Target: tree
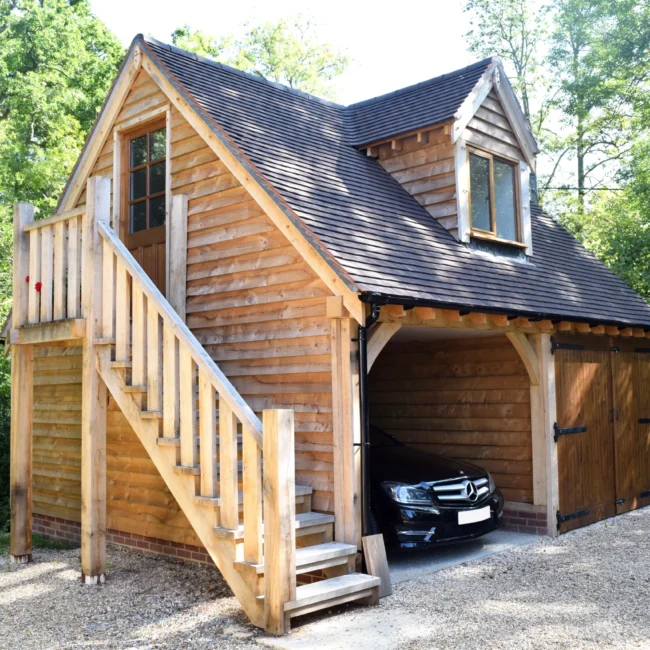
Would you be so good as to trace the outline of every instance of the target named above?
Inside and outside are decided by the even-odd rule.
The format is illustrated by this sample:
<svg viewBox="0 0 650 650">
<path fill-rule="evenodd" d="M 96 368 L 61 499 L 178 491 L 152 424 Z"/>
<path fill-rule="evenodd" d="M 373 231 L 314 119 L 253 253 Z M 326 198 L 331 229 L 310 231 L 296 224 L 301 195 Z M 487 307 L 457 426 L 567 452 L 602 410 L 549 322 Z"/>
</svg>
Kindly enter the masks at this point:
<svg viewBox="0 0 650 650">
<path fill-rule="evenodd" d="M 567 133 L 563 138 L 558 138 L 559 160 L 566 155 L 575 159 L 574 179 L 578 194 L 577 210 L 581 214 L 584 210 L 586 193 L 612 180 L 618 164 L 631 150 L 636 135 L 633 128 L 634 106 L 644 96 L 649 73 L 647 44 L 650 37 L 650 16 L 647 3 L 640 3 L 636 0 L 556 0 L 554 8 L 554 28 L 548 60 L 549 66 L 554 72 L 558 89 L 556 105 L 561 112 L 560 124 Z M 550 185 L 554 177 L 554 169 L 547 179 L 546 186 Z"/>
<path fill-rule="evenodd" d="M 540 98 L 547 83 L 541 69 L 542 55 L 540 51 L 547 36 L 546 17 L 549 9 L 532 0 L 467 0 L 464 7 L 465 12 L 469 13 L 471 29 L 465 34 L 469 51 L 482 57 L 487 57 L 496 54 L 513 73 L 512 85 L 521 102 L 523 112 L 535 135 L 539 134 L 546 114 L 541 105 L 533 107 L 535 94 Z"/>
<path fill-rule="evenodd" d="M 172 44 L 269 80 L 281 83 L 306 92 L 331 98 L 333 93 L 329 82 L 344 71 L 348 64 L 348 56 L 319 39 L 314 22 L 299 16 L 292 19 L 281 19 L 275 23 L 268 22 L 257 26 L 247 26 L 244 36 L 239 39 L 229 36 L 218 39 L 199 30 L 193 31 L 187 26 L 176 30 L 172 35 Z"/>
<path fill-rule="evenodd" d="M 41 217 L 51 215 L 66 180 L 109 89 L 125 50 L 114 35 L 91 13 L 89 0 L 0 0 L 0 322 L 4 321 L 11 303 L 12 225 L 12 205 L 20 200 L 35 203 Z M 0 528 L 4 525 L 8 495 L 8 366 L 3 362 L 0 366 Z"/>
</svg>

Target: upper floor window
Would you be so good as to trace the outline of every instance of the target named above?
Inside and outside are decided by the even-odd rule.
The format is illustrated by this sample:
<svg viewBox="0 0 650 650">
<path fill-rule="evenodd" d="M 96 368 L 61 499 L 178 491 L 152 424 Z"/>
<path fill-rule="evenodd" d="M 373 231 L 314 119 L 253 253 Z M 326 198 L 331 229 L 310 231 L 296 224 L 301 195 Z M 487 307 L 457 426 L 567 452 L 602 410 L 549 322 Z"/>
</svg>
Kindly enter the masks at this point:
<svg viewBox="0 0 650 650">
<path fill-rule="evenodd" d="M 166 128 L 150 127 L 145 131 L 129 136 L 128 153 L 128 225 L 129 235 L 165 225 L 166 205 L 165 196 L 166 184 Z"/>
<path fill-rule="evenodd" d="M 470 176 L 470 214 L 472 231 L 476 236 L 514 242 L 519 242 L 521 238 L 519 226 L 518 164 L 482 151 L 472 149 L 468 152 Z"/>
</svg>

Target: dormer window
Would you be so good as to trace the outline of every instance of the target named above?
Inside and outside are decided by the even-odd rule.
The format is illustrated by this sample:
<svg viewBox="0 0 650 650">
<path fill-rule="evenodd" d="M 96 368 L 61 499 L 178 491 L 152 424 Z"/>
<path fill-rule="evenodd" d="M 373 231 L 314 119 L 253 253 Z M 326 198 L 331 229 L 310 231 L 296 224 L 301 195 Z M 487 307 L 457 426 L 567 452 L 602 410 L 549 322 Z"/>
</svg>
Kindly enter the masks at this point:
<svg viewBox="0 0 650 650">
<path fill-rule="evenodd" d="M 470 211 L 472 235 L 478 238 L 499 240 L 518 244 L 521 240 L 519 222 L 518 163 L 501 158 L 480 150 L 468 148 L 470 184 Z"/>
</svg>

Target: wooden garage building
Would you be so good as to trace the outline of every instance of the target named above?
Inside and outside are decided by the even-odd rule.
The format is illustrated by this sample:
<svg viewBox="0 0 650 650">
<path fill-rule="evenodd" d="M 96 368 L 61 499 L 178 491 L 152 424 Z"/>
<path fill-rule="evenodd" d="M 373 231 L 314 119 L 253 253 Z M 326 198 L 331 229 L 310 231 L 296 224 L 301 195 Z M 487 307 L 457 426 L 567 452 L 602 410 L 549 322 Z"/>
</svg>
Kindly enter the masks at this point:
<svg viewBox="0 0 650 650">
<path fill-rule="evenodd" d="M 507 525 L 554 534 L 650 503 L 649 434 L 650 307 L 532 202 L 537 148 L 497 58 L 346 108 L 229 68 L 138 35 L 134 41 L 60 199 L 56 215 L 35 221 L 32 206 L 20 203 L 15 210 L 14 303 L 7 340 L 12 352 L 12 555 L 19 562 L 31 558 L 31 532 L 81 541 L 83 579 L 91 584 L 104 581 L 106 540 L 183 558 L 215 563 L 255 624 L 281 634 L 294 616 L 352 600 L 375 603 L 380 579 L 354 571 L 361 542 L 360 441 L 370 420 L 410 443 L 485 466 L 507 498 Z"/>
</svg>

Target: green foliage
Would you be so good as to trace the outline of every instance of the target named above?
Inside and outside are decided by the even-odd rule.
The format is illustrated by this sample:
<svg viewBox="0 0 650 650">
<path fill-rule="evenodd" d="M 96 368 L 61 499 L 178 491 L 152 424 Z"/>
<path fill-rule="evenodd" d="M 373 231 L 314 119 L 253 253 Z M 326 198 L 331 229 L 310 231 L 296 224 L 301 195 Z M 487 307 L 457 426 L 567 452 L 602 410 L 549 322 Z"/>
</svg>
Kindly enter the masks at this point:
<svg viewBox="0 0 650 650">
<path fill-rule="evenodd" d="M 51 214 L 87 134 L 104 100 L 124 53 L 119 40 L 91 13 L 89 0 L 0 0 L 0 322 L 4 322 L 11 303 L 12 224 L 14 203 L 21 201 L 35 203 L 41 217 Z M 0 528 L 4 525 L 8 506 L 9 400 L 8 383 L 8 364 L 3 360 L 0 364 Z"/>
<path fill-rule="evenodd" d="M 230 35 L 218 39 L 198 30 L 193 31 L 187 26 L 176 30 L 172 35 L 173 44 L 185 49 L 272 81 L 278 82 L 309 93 L 332 98 L 333 93 L 329 82 L 344 71 L 348 64 L 348 57 L 319 39 L 314 22 L 299 16 L 292 19 L 281 19 L 277 22 L 253 26 L 248 25 L 242 38 L 236 39 Z"/>
</svg>

